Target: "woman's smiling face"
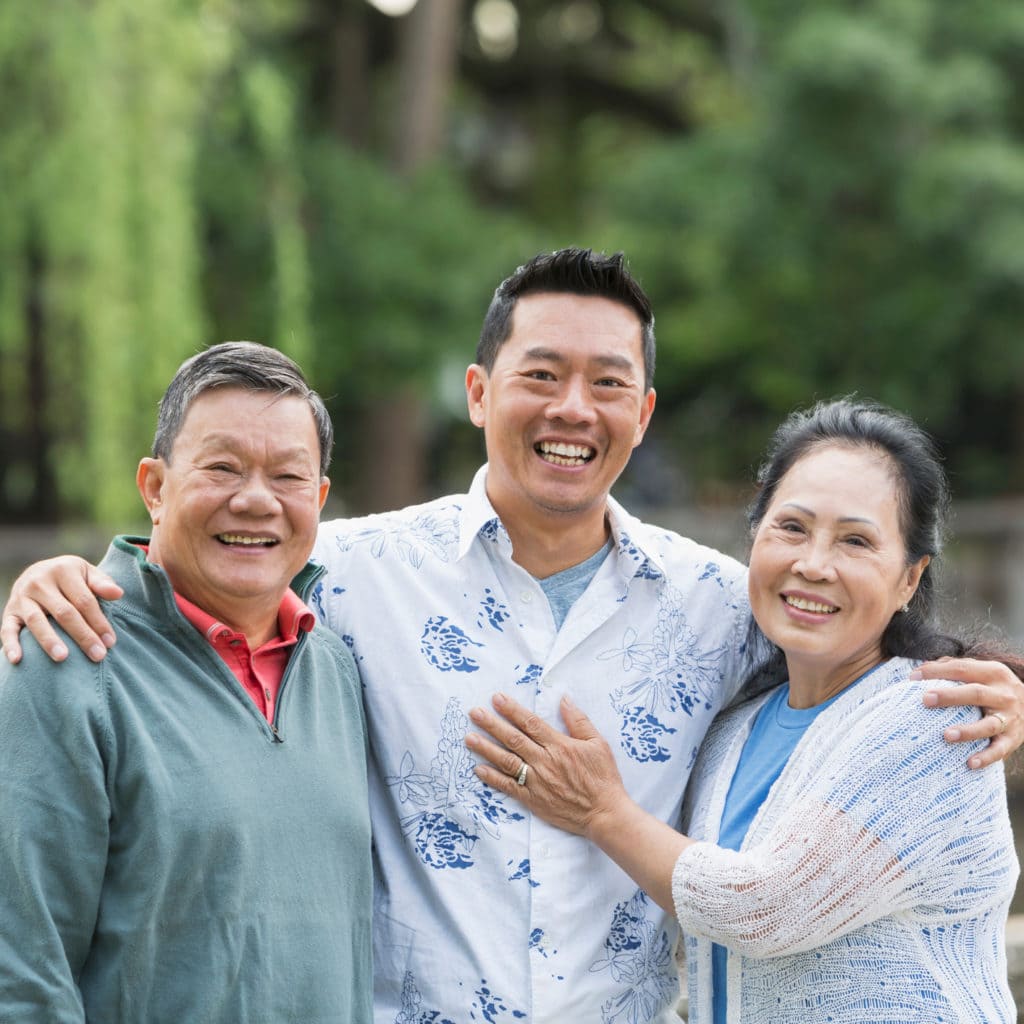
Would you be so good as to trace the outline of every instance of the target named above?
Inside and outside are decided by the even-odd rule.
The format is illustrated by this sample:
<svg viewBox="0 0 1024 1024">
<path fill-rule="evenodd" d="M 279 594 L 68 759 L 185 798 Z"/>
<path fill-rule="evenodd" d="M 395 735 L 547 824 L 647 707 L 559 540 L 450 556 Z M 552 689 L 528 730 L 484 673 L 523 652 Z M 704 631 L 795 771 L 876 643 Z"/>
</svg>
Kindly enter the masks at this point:
<svg viewBox="0 0 1024 1024">
<path fill-rule="evenodd" d="M 892 616 L 912 597 L 928 557 L 908 566 L 900 522 L 900 495 L 892 461 L 876 448 L 827 443 L 810 450 L 783 475 L 754 537 L 750 560 L 749 591 L 753 614 L 764 633 L 784 651 L 791 680 L 818 690 L 823 701 L 881 661 L 881 638 Z"/>
</svg>

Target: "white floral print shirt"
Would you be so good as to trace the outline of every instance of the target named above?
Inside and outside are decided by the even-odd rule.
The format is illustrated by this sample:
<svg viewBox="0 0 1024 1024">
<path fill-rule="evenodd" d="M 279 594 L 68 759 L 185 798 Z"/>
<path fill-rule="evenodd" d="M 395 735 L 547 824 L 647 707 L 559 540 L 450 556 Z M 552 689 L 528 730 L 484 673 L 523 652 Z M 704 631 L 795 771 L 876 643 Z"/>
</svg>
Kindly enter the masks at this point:
<svg viewBox="0 0 1024 1024">
<path fill-rule="evenodd" d="M 540 584 L 512 560 L 510 540 L 486 496 L 483 466 L 469 492 L 396 512 L 322 524 L 315 556 L 328 570 L 311 601 L 323 620 L 349 644 L 360 669 L 369 736 L 370 793 L 376 862 L 374 950 L 376 1024 L 496 1024 L 500 1022 L 642 1024 L 671 1019 L 680 987 L 673 955 L 677 926 L 616 866 L 588 842 L 532 819 L 517 803 L 483 785 L 473 773 L 474 758 L 464 745 L 469 710 L 501 689 L 560 727 L 559 700 L 567 692 L 612 743 L 629 793 L 666 823 L 678 824 L 683 791 L 699 745 L 715 713 L 733 697 L 746 672 L 744 650 L 749 620 L 744 567 L 724 555 L 636 519 L 610 500 L 609 514 L 615 546 L 558 631 Z"/>
</svg>

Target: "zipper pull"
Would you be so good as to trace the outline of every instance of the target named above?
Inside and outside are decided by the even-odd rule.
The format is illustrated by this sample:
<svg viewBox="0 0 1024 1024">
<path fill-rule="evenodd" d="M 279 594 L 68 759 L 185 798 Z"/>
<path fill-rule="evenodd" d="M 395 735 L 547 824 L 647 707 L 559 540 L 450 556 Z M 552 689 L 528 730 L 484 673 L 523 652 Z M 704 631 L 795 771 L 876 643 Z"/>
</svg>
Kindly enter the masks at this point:
<svg viewBox="0 0 1024 1024">
<path fill-rule="evenodd" d="M 270 728 L 274 737 L 274 741 L 278 743 L 283 743 L 283 739 L 278 730 L 276 726 L 273 722 L 268 722 Z"/>
</svg>

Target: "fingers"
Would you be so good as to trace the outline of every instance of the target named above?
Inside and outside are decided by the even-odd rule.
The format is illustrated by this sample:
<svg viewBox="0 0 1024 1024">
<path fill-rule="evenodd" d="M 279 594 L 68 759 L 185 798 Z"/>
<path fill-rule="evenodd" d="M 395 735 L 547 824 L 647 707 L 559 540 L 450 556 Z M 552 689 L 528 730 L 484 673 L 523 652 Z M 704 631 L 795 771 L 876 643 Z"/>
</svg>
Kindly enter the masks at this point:
<svg viewBox="0 0 1024 1024">
<path fill-rule="evenodd" d="M 911 673 L 911 678 L 952 680 L 964 683 L 976 683 L 989 684 L 1016 678 L 1010 670 L 1002 663 L 968 658 L 948 658 L 923 663 Z"/>
<path fill-rule="evenodd" d="M 566 725 L 569 735 L 576 739 L 587 740 L 600 738 L 600 734 L 587 715 L 573 703 L 567 695 L 562 698 L 560 707 L 562 718 Z"/>
<path fill-rule="evenodd" d="M 523 756 L 495 743 L 486 737 L 471 733 L 466 736 L 466 745 L 477 754 L 492 764 L 502 776 L 516 785 L 514 777 L 518 775 L 524 763 L 528 763 Z M 476 722 L 482 728 L 488 728 L 483 722 Z"/>
<path fill-rule="evenodd" d="M 561 734 L 535 713 L 500 691 L 492 699 L 497 716 L 483 709 L 473 709 L 480 712 L 480 719 L 474 718 L 472 712 L 470 717 L 479 724 L 487 723 L 486 728 L 490 733 L 511 749 L 516 750 L 521 746 L 529 753 L 534 753 L 534 747 L 547 746 L 561 738 Z"/>
<path fill-rule="evenodd" d="M 942 661 L 923 664 L 916 673 L 922 678 L 944 678 L 964 681 L 962 686 L 933 688 L 925 692 L 922 699 L 926 706 L 941 707 L 973 705 L 982 709 L 983 717 L 977 721 L 945 729 L 943 735 L 947 742 L 974 742 L 986 739 L 990 741 L 986 747 L 968 759 L 968 768 L 983 768 L 1004 759 L 1016 750 L 1024 740 L 1024 683 L 1006 666 L 997 662 L 968 659 L 949 659 Z"/>
<path fill-rule="evenodd" d="M 121 594 L 121 588 L 107 576 L 79 558 L 62 557 L 33 565 L 16 581 L 4 613 L 0 634 L 8 660 L 20 660 L 22 652 L 17 635 L 22 627 L 27 628 L 50 657 L 59 662 L 68 656 L 67 645 L 58 634 L 48 616 L 52 616 L 70 638 L 94 661 L 102 660 L 108 648 L 114 644 L 114 634 L 94 595 L 115 598 Z"/>
<path fill-rule="evenodd" d="M 18 664 L 22 656 L 22 650 L 18 638 L 23 624 L 15 615 L 4 615 L 0 627 L 0 644 L 2 644 L 4 655 L 11 664 Z"/>
<path fill-rule="evenodd" d="M 976 683 L 966 683 L 959 686 L 942 686 L 925 692 L 922 696 L 922 702 L 929 707 L 981 706 L 990 704 L 992 700 L 998 698 L 998 693 L 992 687 Z"/>
<path fill-rule="evenodd" d="M 27 627 L 42 648 L 53 661 L 61 662 L 69 656 L 67 647 L 58 635 L 45 615 L 37 607 L 23 615 L 8 613 L 4 615 L 2 633 L 5 654 L 11 664 L 17 664 L 22 658 L 22 649 L 18 640 L 21 629 Z"/>
<path fill-rule="evenodd" d="M 89 565 L 86 574 L 86 584 L 96 597 L 107 600 L 115 600 L 123 596 L 123 588 L 112 578 L 95 566 Z"/>
<path fill-rule="evenodd" d="M 980 769 L 1006 759 L 1017 748 L 1017 743 L 1004 735 L 998 735 L 989 744 L 978 753 L 969 758 L 967 764 L 970 769 Z"/>
</svg>

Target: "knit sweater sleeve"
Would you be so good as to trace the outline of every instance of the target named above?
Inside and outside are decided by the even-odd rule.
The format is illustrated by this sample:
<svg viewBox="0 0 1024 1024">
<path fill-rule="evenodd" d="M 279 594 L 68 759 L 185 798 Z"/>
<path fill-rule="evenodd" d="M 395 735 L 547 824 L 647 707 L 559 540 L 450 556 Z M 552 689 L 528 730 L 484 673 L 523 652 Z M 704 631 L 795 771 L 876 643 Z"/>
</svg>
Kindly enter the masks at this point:
<svg viewBox="0 0 1024 1024">
<path fill-rule="evenodd" d="M 897 682 L 853 709 L 852 713 L 815 738 L 813 751 L 795 754 L 753 824 L 743 849 L 737 853 L 705 842 L 694 843 L 679 856 L 673 874 L 673 892 L 679 923 L 686 930 L 753 957 L 779 956 L 813 949 L 874 920 L 911 908 L 941 908 L 947 920 L 979 913 L 1005 895 L 1006 878 L 1016 870 L 1013 852 L 996 823 L 1005 815 L 1005 792 L 1001 766 L 971 772 L 964 766 L 970 751 L 941 739 L 941 728 L 978 718 L 976 708 L 952 708 L 944 717 L 921 705 L 918 685 Z"/>
<path fill-rule="evenodd" d="M 0 666 L 0 888 L 4 895 L 3 927 L 0 931 L 0 1019 L 6 1022 L 50 1021 L 69 1022 L 85 1020 L 78 980 L 94 931 L 107 856 L 109 805 L 105 781 L 108 722 L 101 693 L 102 670 L 75 652 L 67 661 L 57 666 L 28 641 L 22 666 Z"/>
</svg>

